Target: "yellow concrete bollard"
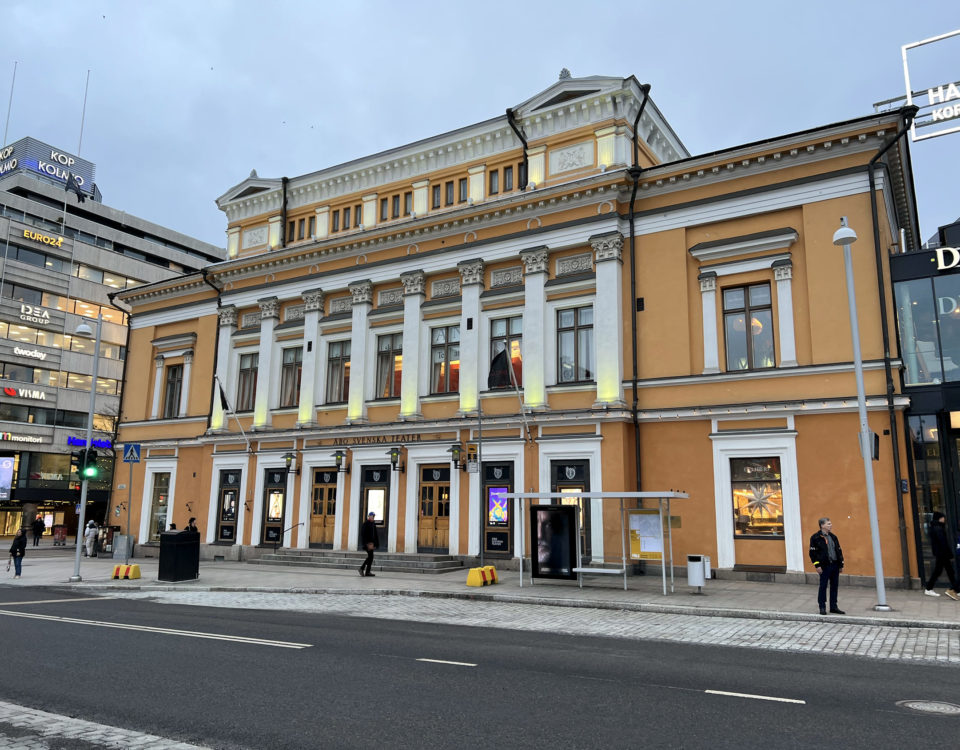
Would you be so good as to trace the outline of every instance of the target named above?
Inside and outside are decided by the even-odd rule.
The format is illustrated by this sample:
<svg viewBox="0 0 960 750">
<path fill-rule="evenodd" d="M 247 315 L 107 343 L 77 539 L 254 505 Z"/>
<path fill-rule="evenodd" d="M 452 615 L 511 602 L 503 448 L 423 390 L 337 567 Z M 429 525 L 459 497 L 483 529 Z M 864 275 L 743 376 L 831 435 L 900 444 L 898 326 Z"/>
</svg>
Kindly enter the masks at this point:
<svg viewBox="0 0 960 750">
<path fill-rule="evenodd" d="M 488 566 L 484 566 L 483 570 L 485 571 L 488 585 L 490 585 L 498 583 L 498 577 L 495 568 L 492 564 Z"/>
<path fill-rule="evenodd" d="M 467 586 L 481 587 L 486 584 L 486 577 L 482 568 L 472 568 L 468 570 Z"/>
<path fill-rule="evenodd" d="M 141 579 L 140 567 L 136 564 L 131 565 L 115 565 L 113 572 L 113 579 Z"/>
</svg>

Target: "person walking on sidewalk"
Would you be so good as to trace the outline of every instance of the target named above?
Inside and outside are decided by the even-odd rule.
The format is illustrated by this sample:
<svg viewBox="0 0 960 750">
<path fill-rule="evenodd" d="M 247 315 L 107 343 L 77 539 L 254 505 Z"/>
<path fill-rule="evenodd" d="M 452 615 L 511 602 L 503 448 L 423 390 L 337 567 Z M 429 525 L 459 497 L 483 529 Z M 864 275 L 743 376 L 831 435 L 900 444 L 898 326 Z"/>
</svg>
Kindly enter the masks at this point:
<svg viewBox="0 0 960 750">
<path fill-rule="evenodd" d="M 826 595 L 828 583 L 830 590 L 830 605 L 829 612 L 833 614 L 846 614 L 838 608 L 837 595 L 839 580 L 839 575 L 844 566 L 843 553 L 837 536 L 832 533 L 832 523 L 828 517 L 819 518 L 820 530 L 811 536 L 810 543 L 809 556 L 820 576 L 818 596 L 819 611 L 821 615 L 827 614 L 826 603 Z"/>
<path fill-rule="evenodd" d="M 41 515 L 38 514 L 32 524 L 33 538 L 33 546 L 38 546 L 41 538 L 46 529 L 45 523 Z"/>
<path fill-rule="evenodd" d="M 361 533 L 361 541 L 368 556 L 359 567 L 359 575 L 367 577 L 375 577 L 371 570 L 374 557 L 374 550 L 379 547 L 379 542 L 378 533 L 375 521 L 375 513 L 370 510 L 366 521 L 362 524 Z"/>
<path fill-rule="evenodd" d="M 90 557 L 94 556 L 94 547 L 97 537 L 97 530 L 96 523 L 91 520 L 88 524 L 83 536 L 85 547 L 84 556 Z"/>
<path fill-rule="evenodd" d="M 940 596 L 933 589 L 941 573 L 945 570 L 951 586 L 946 592 L 947 596 L 954 600 L 960 601 L 960 597 L 954 571 L 954 549 L 948 537 L 946 527 L 946 516 L 941 512 L 937 511 L 932 514 L 932 519 L 929 525 L 929 536 L 933 555 L 935 559 L 935 565 L 931 575 L 926 584 L 924 592 L 925 595 L 935 597 Z"/>
<path fill-rule="evenodd" d="M 25 554 L 27 540 L 25 531 L 22 529 L 18 529 L 12 543 L 10 550 L 10 555 L 15 567 L 15 578 L 20 579 L 22 570 L 22 561 Z"/>
</svg>

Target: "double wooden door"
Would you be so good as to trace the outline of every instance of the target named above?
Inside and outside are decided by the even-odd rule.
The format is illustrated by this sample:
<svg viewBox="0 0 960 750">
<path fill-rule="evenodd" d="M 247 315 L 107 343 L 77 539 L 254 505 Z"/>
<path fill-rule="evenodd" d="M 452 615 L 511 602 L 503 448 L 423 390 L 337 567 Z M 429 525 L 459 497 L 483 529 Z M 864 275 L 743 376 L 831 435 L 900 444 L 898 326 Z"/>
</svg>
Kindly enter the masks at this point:
<svg viewBox="0 0 960 750">
<path fill-rule="evenodd" d="M 331 469 L 313 469 L 311 517 L 310 528 L 310 545 L 322 548 L 333 548 L 337 501 L 337 470 Z"/>
<path fill-rule="evenodd" d="M 419 491 L 420 499 L 418 535 L 418 551 L 425 552 L 446 553 L 449 549 L 450 519 L 450 465 L 438 465 L 436 466 L 421 466 Z"/>
</svg>

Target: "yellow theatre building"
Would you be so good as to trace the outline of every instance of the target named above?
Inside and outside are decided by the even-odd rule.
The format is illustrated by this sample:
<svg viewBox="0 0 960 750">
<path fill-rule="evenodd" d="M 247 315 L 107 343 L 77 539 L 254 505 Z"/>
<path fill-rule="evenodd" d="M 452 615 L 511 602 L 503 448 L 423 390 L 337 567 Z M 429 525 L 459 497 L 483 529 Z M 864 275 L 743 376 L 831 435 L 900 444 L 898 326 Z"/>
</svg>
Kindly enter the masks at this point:
<svg viewBox="0 0 960 750">
<path fill-rule="evenodd" d="M 868 116 L 692 157 L 636 78 L 572 77 L 565 71 L 554 85 L 493 119 L 297 177 L 263 178 L 254 173 L 217 199 L 227 219 L 228 259 L 182 277 L 137 287 L 117 296 L 131 308 L 128 368 L 118 441 L 143 446 L 130 488 L 124 468 L 114 478 L 114 504 L 131 501 L 133 533 L 142 550 L 171 524 L 197 517 L 205 558 L 250 559 L 281 548 L 357 551 L 361 522 L 374 509 L 384 553 L 478 556 L 513 566 L 530 543 L 520 539 L 519 504 L 499 502 L 502 491 L 567 492 L 580 507 L 582 553 L 596 564 L 621 556 L 621 510 L 575 493 L 678 489 L 690 496 L 673 504 L 675 558 L 703 552 L 721 572 L 812 573 L 806 548 L 820 516 L 830 516 L 844 547 L 847 575 L 874 575 L 842 250 L 831 242 L 843 216 L 860 236 L 852 251 L 870 427 L 879 437 L 875 474 L 884 569 L 891 580 L 918 575 L 911 498 L 900 490 L 907 466 L 893 303 L 889 291 L 889 255 L 918 247 L 908 145 L 899 137 L 875 164 L 873 204 L 868 162 L 901 131 L 903 112 Z M 490 383 L 491 365 L 502 350 L 514 376 Z"/>
</svg>

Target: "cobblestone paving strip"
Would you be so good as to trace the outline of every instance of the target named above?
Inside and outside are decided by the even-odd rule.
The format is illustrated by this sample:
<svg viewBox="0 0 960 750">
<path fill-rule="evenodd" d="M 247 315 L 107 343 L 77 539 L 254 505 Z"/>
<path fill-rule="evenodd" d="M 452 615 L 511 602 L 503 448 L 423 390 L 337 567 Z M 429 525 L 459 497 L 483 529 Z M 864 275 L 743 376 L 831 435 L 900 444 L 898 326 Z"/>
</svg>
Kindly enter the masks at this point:
<svg viewBox="0 0 960 750">
<path fill-rule="evenodd" d="M 953 629 L 899 627 L 865 624 L 763 620 L 748 618 L 706 617 L 584 608 L 553 607 L 544 605 L 384 595 L 276 594 L 241 592 L 153 592 L 115 592 L 112 597 L 146 599 L 162 603 L 261 610 L 294 611 L 385 619 L 568 634 L 728 646 L 783 651 L 848 655 L 879 659 L 946 664 L 960 664 L 960 631 Z"/>
<path fill-rule="evenodd" d="M 6 750 L 101 750 L 105 748 L 120 750 L 135 748 L 139 750 L 207 750 L 199 746 L 179 742 L 153 735 L 104 725 L 0 701 L 0 746 Z"/>
</svg>

